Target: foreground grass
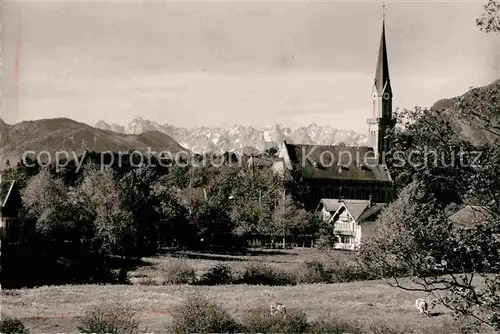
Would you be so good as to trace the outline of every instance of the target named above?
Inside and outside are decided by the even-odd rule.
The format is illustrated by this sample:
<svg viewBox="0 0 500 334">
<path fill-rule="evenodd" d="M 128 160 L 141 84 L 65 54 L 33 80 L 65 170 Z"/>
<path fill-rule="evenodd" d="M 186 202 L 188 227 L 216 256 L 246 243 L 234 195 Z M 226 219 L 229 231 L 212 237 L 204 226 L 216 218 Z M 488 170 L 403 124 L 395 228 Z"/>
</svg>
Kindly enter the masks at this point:
<svg viewBox="0 0 500 334">
<path fill-rule="evenodd" d="M 316 284 L 275 287 L 251 286 L 247 285 L 215 286 L 208 287 L 204 286 L 173 285 L 169 286 L 95 285 L 56 286 L 32 289 L 12 290 L 2 296 L 2 314 L 19 318 L 24 321 L 33 332 L 75 332 L 79 323 L 79 318 L 88 307 L 103 299 L 123 300 L 129 303 L 138 313 L 140 323 L 153 332 L 165 332 L 166 326 L 172 323 L 172 310 L 194 292 L 198 292 L 219 303 L 238 319 L 247 313 L 250 309 L 267 305 L 271 297 L 285 303 L 290 309 L 299 308 L 306 312 L 309 319 L 313 320 L 322 316 L 334 315 L 349 320 L 355 320 L 367 325 L 377 322 L 387 323 L 389 326 L 419 328 L 426 331 L 439 330 L 440 333 L 451 316 L 444 310 L 437 308 L 431 311 L 436 315 L 429 318 L 420 316 L 415 309 L 414 300 L 420 295 L 392 288 L 380 281 L 367 281 L 363 282 L 336 284 Z"/>
</svg>

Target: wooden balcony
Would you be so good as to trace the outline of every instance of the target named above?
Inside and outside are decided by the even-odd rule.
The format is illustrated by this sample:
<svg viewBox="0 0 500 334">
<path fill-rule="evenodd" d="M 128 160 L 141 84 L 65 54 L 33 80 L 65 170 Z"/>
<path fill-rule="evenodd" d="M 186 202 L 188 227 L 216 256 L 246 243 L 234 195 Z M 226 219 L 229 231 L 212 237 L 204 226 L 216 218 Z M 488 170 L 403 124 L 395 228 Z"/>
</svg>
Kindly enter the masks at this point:
<svg viewBox="0 0 500 334">
<path fill-rule="evenodd" d="M 334 225 L 334 233 L 336 233 L 346 235 L 355 235 L 355 224 L 352 222 L 336 222 Z"/>
</svg>

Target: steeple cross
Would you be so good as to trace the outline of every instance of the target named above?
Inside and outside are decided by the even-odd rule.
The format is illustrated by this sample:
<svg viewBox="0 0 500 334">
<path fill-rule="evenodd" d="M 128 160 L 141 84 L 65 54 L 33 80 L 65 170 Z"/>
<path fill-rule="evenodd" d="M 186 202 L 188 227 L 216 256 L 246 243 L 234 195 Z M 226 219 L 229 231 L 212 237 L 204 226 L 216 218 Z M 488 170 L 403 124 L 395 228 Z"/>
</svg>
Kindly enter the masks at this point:
<svg viewBox="0 0 500 334">
<path fill-rule="evenodd" d="M 384 1 L 382 6 L 383 12 L 383 18 L 385 21 L 385 3 Z"/>
</svg>

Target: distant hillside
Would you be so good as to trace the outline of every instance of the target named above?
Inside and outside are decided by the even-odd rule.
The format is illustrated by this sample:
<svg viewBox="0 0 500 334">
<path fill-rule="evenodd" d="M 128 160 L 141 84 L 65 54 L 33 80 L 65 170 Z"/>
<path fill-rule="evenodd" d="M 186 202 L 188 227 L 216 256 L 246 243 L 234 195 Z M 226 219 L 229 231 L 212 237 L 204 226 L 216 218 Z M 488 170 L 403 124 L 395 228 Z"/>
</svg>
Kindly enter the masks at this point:
<svg viewBox="0 0 500 334">
<path fill-rule="evenodd" d="M 291 143 L 304 144 L 335 145 L 342 142 L 348 145 L 358 146 L 366 145 L 366 135 L 350 130 L 337 129 L 327 125 L 312 124 L 294 129 L 282 124 L 269 125 L 262 128 L 247 127 L 236 125 L 232 127 L 203 127 L 189 128 L 178 127 L 168 124 L 161 124 L 138 116 L 125 126 L 114 124 L 108 124 L 102 120 L 96 123 L 96 127 L 121 133 L 138 134 L 148 131 L 159 131 L 169 135 L 182 145 L 192 151 L 198 153 L 231 151 L 236 152 L 241 152 L 250 147 L 260 152 L 272 147 L 279 147 L 284 140 Z"/>
<path fill-rule="evenodd" d="M 174 154 L 180 151 L 190 152 L 166 134 L 156 131 L 145 132 L 138 135 L 121 134 L 114 132 L 100 129 L 66 118 L 54 118 L 23 122 L 12 125 L 7 124 L 0 119 L 0 168 L 4 167 L 7 158 L 11 164 L 18 162 L 25 151 L 33 151 L 37 153 L 47 151 L 54 157 L 56 151 L 74 152 L 78 155 L 85 151 L 111 151 L 115 152 L 133 150 L 145 150 L 149 149 L 156 152 L 167 151 Z"/>
<path fill-rule="evenodd" d="M 456 128 L 458 133 L 471 142 L 479 145 L 487 143 L 492 143 L 500 139 L 500 79 L 486 86 L 473 89 L 458 97 L 439 100 L 430 108 L 440 111 L 447 119 L 452 121 Z M 460 114 L 455 105 L 460 99 L 467 110 L 472 111 L 472 117 L 466 118 Z"/>
</svg>

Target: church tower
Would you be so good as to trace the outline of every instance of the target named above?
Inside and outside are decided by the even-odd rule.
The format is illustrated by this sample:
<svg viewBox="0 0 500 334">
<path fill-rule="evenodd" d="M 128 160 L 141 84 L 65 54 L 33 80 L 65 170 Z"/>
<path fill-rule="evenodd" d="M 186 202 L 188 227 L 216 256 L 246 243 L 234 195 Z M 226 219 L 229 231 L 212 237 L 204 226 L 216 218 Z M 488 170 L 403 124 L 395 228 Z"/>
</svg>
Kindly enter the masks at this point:
<svg viewBox="0 0 500 334">
<path fill-rule="evenodd" d="M 373 147 L 375 154 L 380 164 L 382 160 L 383 154 L 391 149 L 390 143 L 387 137 L 389 130 L 393 123 L 392 116 L 392 101 L 393 95 L 390 81 L 388 60 L 385 33 L 385 16 L 382 23 L 382 31 L 373 89 L 372 91 L 373 107 L 373 112 L 372 117 L 367 120 L 369 127 L 368 146 Z"/>
</svg>

